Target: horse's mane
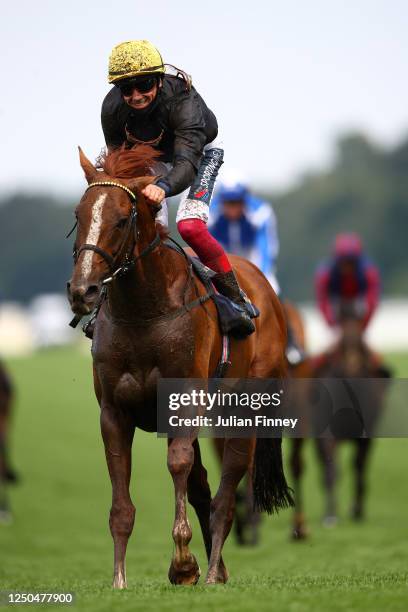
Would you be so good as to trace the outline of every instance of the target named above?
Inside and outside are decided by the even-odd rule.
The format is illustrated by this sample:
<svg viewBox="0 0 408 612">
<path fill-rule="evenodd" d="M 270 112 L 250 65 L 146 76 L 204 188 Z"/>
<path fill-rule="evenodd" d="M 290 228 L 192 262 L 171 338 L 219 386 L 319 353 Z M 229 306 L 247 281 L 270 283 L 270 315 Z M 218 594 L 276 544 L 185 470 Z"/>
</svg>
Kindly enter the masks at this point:
<svg viewBox="0 0 408 612">
<path fill-rule="evenodd" d="M 131 179 L 154 174 L 154 167 L 155 161 L 161 154 L 161 152 L 148 145 L 136 145 L 131 148 L 126 148 L 125 144 L 109 152 L 103 150 L 99 156 L 96 163 L 96 167 L 103 170 L 107 174 L 112 177 L 119 178 L 126 178 Z"/>
<path fill-rule="evenodd" d="M 96 161 L 96 168 L 100 169 L 113 178 L 125 178 L 130 179 L 154 174 L 154 166 L 156 158 L 160 156 L 161 152 L 148 145 L 135 145 L 131 148 L 127 148 L 124 145 L 110 152 L 103 150 Z M 156 226 L 162 240 L 166 240 L 169 235 L 169 229 L 158 223 Z"/>
</svg>

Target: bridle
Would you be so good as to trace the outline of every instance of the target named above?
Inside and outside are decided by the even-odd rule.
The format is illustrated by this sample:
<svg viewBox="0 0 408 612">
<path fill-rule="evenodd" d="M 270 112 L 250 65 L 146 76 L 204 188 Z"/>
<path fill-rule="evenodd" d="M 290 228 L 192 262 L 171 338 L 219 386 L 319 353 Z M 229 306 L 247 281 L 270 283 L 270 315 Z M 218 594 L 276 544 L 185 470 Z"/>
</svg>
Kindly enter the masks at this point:
<svg viewBox="0 0 408 612">
<path fill-rule="evenodd" d="M 96 245 L 85 243 L 78 248 L 74 248 L 73 255 L 75 264 L 83 251 L 90 250 L 95 252 L 101 256 L 108 265 L 111 275 L 103 281 L 103 285 L 107 285 L 117 277 L 126 274 L 130 269 L 134 267 L 135 263 L 150 253 L 159 245 L 161 240 L 158 232 L 153 240 L 143 251 L 134 257 L 133 251 L 138 238 L 137 229 L 137 198 L 134 192 L 124 185 L 113 181 L 96 181 L 88 185 L 86 191 L 96 186 L 118 187 L 127 193 L 131 201 L 131 211 L 127 221 L 123 241 L 115 258 L 109 253 Z M 123 253 L 128 243 L 129 245 L 123 258 Z M 133 236 L 133 240 L 129 241 L 130 236 Z"/>
<path fill-rule="evenodd" d="M 118 253 L 115 257 L 96 245 L 85 243 L 73 251 L 74 262 L 76 263 L 80 254 L 84 251 L 89 250 L 96 252 L 106 261 L 112 275 L 103 281 L 101 290 L 90 319 L 83 327 L 84 333 L 97 317 L 100 308 L 107 295 L 107 285 L 117 277 L 125 274 L 135 266 L 136 262 L 152 252 L 162 242 L 158 231 L 155 237 L 142 252 L 135 256 L 133 252 L 138 239 L 138 234 L 136 226 L 137 218 L 137 197 L 131 190 L 122 184 L 111 181 L 98 181 L 89 184 L 86 191 L 95 186 L 117 187 L 125 191 L 131 199 L 131 211 L 129 216 L 123 241 Z M 182 247 L 175 241 L 169 237 L 169 240 L 176 245 L 171 248 L 169 244 L 163 243 L 164 245 L 177 251 L 184 257 L 187 263 L 187 278 L 183 294 L 183 305 L 179 308 L 172 310 L 150 320 L 146 319 L 138 321 L 128 321 L 121 319 L 116 319 L 110 314 L 110 319 L 119 324 L 136 326 L 141 322 L 143 326 L 152 321 L 163 322 L 176 318 L 207 302 L 213 295 L 213 288 L 209 289 L 205 295 L 199 295 L 195 286 L 197 298 L 189 303 L 185 302 L 188 289 L 194 281 L 192 265 Z M 71 327 L 75 328 L 83 316 L 76 314 L 70 323 Z M 133 237 L 122 261 L 122 254 L 131 236 Z M 74 231 L 76 224 L 69 235 Z M 223 365 L 228 361 L 222 361 Z"/>
</svg>

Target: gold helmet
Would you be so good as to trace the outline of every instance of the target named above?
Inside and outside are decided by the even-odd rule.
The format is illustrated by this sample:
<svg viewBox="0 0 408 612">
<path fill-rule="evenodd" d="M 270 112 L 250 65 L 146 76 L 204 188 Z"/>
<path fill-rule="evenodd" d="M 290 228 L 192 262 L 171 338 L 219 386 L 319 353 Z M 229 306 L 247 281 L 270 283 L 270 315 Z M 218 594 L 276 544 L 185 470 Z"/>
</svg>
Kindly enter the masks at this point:
<svg viewBox="0 0 408 612">
<path fill-rule="evenodd" d="M 109 65 L 108 82 L 113 83 L 122 79 L 134 77 L 146 74 L 163 74 L 165 70 L 161 55 L 155 46 L 146 40 L 135 40 L 121 43 L 114 47 L 109 58 Z"/>
</svg>

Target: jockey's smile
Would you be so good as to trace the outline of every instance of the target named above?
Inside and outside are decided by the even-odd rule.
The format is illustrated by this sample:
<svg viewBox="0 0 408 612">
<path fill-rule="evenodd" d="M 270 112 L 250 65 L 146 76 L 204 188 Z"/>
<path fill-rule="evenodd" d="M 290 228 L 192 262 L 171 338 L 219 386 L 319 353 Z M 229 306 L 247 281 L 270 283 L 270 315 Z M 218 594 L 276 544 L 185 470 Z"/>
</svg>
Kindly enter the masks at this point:
<svg viewBox="0 0 408 612">
<path fill-rule="evenodd" d="M 154 100 L 161 84 L 159 80 L 153 76 L 148 76 L 138 79 L 125 79 L 116 83 L 124 101 L 130 106 L 136 110 L 142 110 L 148 107 Z"/>
<path fill-rule="evenodd" d="M 124 100 L 128 105 L 136 110 L 141 110 L 145 109 L 152 103 L 156 96 L 158 91 L 159 86 L 156 81 L 151 90 L 146 92 L 140 92 L 135 85 L 130 95 L 126 95 L 122 94 Z"/>
</svg>

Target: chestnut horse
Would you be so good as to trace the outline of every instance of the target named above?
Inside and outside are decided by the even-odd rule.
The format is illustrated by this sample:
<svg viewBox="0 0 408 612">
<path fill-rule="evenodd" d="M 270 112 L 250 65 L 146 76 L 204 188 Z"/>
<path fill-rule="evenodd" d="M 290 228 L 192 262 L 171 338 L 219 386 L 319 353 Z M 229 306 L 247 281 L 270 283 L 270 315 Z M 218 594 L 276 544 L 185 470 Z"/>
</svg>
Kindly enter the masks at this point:
<svg viewBox="0 0 408 612">
<path fill-rule="evenodd" d="M 150 175 L 156 153 L 147 145 L 130 149 L 119 149 L 101 157 L 99 170 L 80 152 L 80 162 L 89 185 L 76 210 L 78 224 L 74 252 L 74 271 L 68 286 L 68 294 L 73 312 L 80 316 L 90 313 L 98 301 L 102 284 L 107 290 L 96 320 L 92 349 L 95 393 L 101 409 L 100 420 L 107 462 L 112 485 L 112 502 L 109 524 L 114 543 L 114 588 L 126 588 L 125 557 L 127 544 L 133 528 L 135 511 L 129 492 L 131 472 L 131 450 L 135 427 L 154 432 L 157 426 L 157 384 L 159 378 L 209 378 L 214 374 L 221 352 L 222 342 L 213 301 L 200 301 L 207 289 L 191 274 L 191 268 L 183 255 L 165 245 L 166 233 L 155 225 L 155 211 L 144 198 L 140 191 L 155 178 Z M 226 439 L 220 487 L 212 500 L 205 469 L 202 463 L 196 429 L 192 429 L 187 437 L 168 440 L 168 468 L 173 479 L 175 494 L 175 519 L 172 533 L 175 549 L 168 575 L 173 584 L 196 584 L 201 571 L 189 548 L 192 531 L 187 517 L 186 496 L 194 508 L 199 520 L 209 562 L 206 583 L 225 583 L 228 575 L 220 553 L 231 527 L 235 492 L 238 484 L 254 457 L 256 502 L 269 512 L 288 505 L 292 500 L 282 471 L 281 440 Z M 263 275 L 250 263 L 240 258 L 232 258 L 234 268 L 243 289 L 262 311 L 256 322 L 256 332 L 244 340 L 231 339 L 231 364 L 228 377 L 281 378 L 285 373 L 285 322 L 279 301 Z M 276 458 L 272 466 L 264 459 L 271 454 Z"/>
</svg>

